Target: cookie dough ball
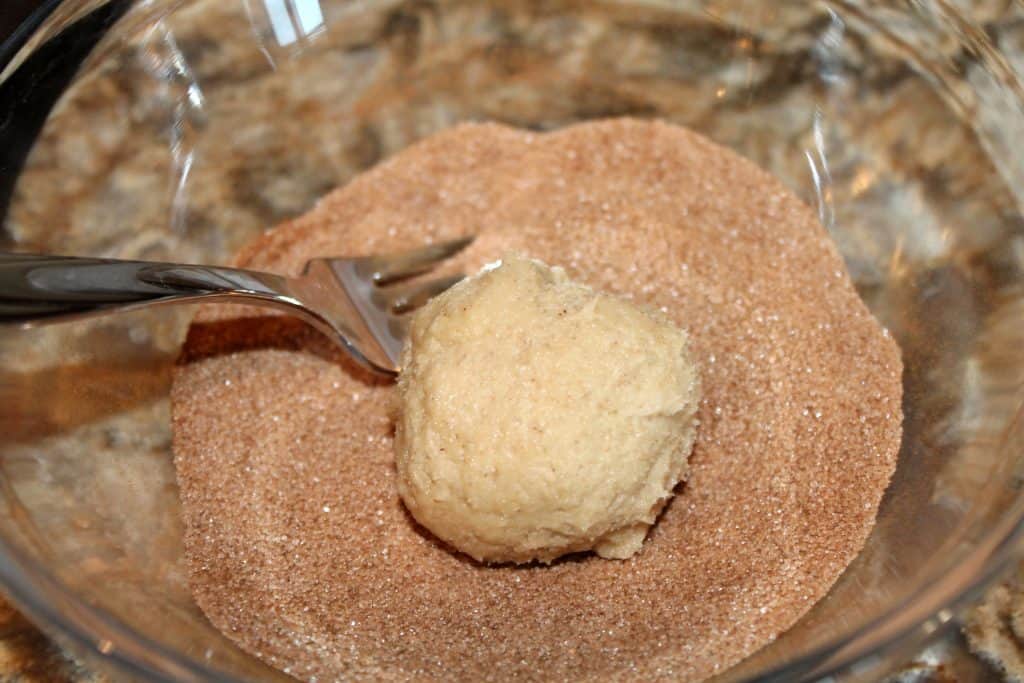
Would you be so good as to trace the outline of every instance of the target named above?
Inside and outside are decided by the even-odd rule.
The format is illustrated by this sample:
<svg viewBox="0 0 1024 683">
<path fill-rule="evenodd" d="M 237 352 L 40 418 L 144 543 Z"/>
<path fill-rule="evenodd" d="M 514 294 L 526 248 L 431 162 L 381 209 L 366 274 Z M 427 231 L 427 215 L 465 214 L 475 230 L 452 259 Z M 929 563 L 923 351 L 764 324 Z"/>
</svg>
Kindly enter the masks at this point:
<svg viewBox="0 0 1024 683">
<path fill-rule="evenodd" d="M 443 540 L 481 562 L 549 562 L 563 554 L 592 549 L 605 558 L 627 558 L 639 550 L 649 527 L 684 474 L 695 433 L 699 394 L 698 373 L 687 348 L 687 334 L 659 316 L 644 311 L 630 303 L 570 281 L 562 269 L 512 255 L 499 266 L 461 283 L 431 301 L 414 316 L 398 386 L 401 407 L 395 436 L 399 494 L 416 520 Z"/>
</svg>

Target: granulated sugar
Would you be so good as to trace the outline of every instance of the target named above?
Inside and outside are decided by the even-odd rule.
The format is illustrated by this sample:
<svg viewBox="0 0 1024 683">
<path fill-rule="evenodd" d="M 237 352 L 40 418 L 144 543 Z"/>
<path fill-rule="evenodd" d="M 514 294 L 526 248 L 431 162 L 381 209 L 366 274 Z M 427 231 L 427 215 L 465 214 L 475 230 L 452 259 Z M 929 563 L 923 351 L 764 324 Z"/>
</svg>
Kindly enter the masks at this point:
<svg viewBox="0 0 1024 683">
<path fill-rule="evenodd" d="M 538 136 L 494 125 L 461 126 L 420 143 L 329 195 L 312 212 L 261 237 L 240 255 L 238 265 L 295 274 L 309 257 L 384 252 L 468 234 L 481 236 L 453 265 L 470 272 L 512 249 L 567 268 L 571 277 L 662 309 L 691 332 L 702 373 L 704 397 L 690 476 L 636 557 L 624 562 L 579 556 L 549 566 L 482 567 L 442 546 L 408 517 L 395 491 L 390 411 L 392 387 L 358 372 L 331 343 L 295 320 L 247 308 L 207 308 L 192 327 L 173 389 L 174 446 L 186 521 L 186 544 L 194 595 L 212 622 L 246 650 L 301 679 L 702 679 L 733 664 L 775 638 L 823 596 L 866 539 L 895 463 L 900 437 L 901 369 L 898 350 L 858 299 L 836 251 L 809 208 L 754 165 L 688 131 L 660 123 L 609 121 Z"/>
</svg>

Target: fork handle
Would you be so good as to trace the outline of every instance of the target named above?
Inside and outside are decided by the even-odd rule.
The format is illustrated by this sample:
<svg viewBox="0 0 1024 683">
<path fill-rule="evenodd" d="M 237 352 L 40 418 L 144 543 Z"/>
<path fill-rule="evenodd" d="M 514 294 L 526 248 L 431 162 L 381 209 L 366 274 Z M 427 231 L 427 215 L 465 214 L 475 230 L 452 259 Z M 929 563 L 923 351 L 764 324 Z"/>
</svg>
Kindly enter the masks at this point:
<svg viewBox="0 0 1024 683">
<path fill-rule="evenodd" d="M 288 294 L 287 279 L 276 275 L 236 269 L 154 262 L 23 254 L 0 253 L 0 322 L 28 325 L 135 309 L 150 305 L 200 299 L 244 297 L 278 305 L 299 306 L 299 302 Z"/>
</svg>

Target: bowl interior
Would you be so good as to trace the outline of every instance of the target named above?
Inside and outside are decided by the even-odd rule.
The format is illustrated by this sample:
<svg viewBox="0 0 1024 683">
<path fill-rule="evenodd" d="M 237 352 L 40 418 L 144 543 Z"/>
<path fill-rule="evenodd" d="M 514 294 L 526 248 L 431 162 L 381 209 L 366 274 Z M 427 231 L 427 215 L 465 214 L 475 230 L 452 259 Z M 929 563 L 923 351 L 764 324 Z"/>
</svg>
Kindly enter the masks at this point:
<svg viewBox="0 0 1024 683">
<path fill-rule="evenodd" d="M 839 246 L 863 298 L 901 345 L 905 366 L 905 431 L 899 466 L 866 549 L 825 599 L 793 629 L 722 679 L 742 679 L 792 665 L 787 680 L 844 666 L 898 636 L 898 622 L 935 576 L 955 577 L 942 606 L 976 580 L 995 529 L 1016 531 L 1005 510 L 1017 495 L 1022 459 L 1017 415 L 1024 378 L 1021 216 L 1012 188 L 1024 169 L 1007 151 L 1024 121 L 1015 76 L 1001 60 L 1014 31 L 964 32 L 998 10 L 982 3 L 972 17 L 899 3 L 817 5 L 803 2 L 423 2 L 304 0 L 144 2 L 127 10 L 91 53 L 47 119 L 14 187 L 0 240 L 19 250 L 220 263 L 251 236 L 307 209 L 324 193 L 417 139 L 462 120 L 495 120 L 540 131 L 608 116 L 658 117 L 690 127 L 758 162 L 814 206 Z M 53 619 L 58 630 L 91 628 L 76 610 L 96 608 L 128 628 L 122 633 L 103 621 L 89 636 L 101 653 L 124 652 L 152 670 L 201 680 L 208 668 L 249 678 L 274 676 L 209 626 L 191 600 L 182 558 L 179 506 L 169 444 L 169 374 L 191 313 L 186 308 L 156 310 L 30 331 L 0 330 L 0 467 L 0 537 L 18 566 L 37 567 L 58 581 L 45 587 L 28 578 L 15 597 L 60 606 Z M 84 3 L 65 3 L 21 56 L 45 49 L 43 37 L 74 31 Z"/>
</svg>

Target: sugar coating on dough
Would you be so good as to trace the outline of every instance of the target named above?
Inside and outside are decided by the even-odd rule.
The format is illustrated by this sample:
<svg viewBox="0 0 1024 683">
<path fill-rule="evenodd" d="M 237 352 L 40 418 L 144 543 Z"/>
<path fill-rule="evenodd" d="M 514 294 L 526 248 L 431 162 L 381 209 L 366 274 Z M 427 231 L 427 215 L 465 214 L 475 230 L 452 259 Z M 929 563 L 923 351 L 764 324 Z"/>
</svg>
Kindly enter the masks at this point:
<svg viewBox="0 0 1024 683">
<path fill-rule="evenodd" d="M 753 163 L 691 131 L 658 121 L 614 120 L 581 124 L 541 135 L 494 124 L 464 124 L 425 139 L 324 197 L 312 211 L 257 238 L 233 260 L 236 266 L 294 275 L 314 256 L 388 253 L 474 234 L 475 242 L 436 272 L 473 272 L 515 250 L 563 267 L 572 279 L 660 311 L 687 330 L 701 376 L 700 422 L 685 481 L 630 562 L 613 562 L 588 554 L 545 565 L 483 565 L 451 551 L 414 523 L 397 492 L 391 414 L 395 387 L 362 374 L 333 342 L 296 319 L 235 305 L 205 305 L 189 331 L 171 393 L 173 448 L 180 487 L 190 588 L 212 624 L 246 651 L 304 681 L 697 681 L 714 676 L 775 639 L 821 598 L 864 545 L 897 459 L 901 434 L 901 366 L 899 349 L 861 302 L 839 254 L 811 208 Z"/>
<path fill-rule="evenodd" d="M 640 550 L 645 535 L 686 470 L 687 459 L 694 440 L 699 392 L 698 373 L 687 347 L 687 334 L 662 316 L 570 280 L 563 269 L 511 254 L 497 267 L 461 283 L 431 301 L 414 316 L 398 386 L 401 413 L 396 425 L 397 488 L 415 520 L 457 549 L 483 562 L 548 562 L 564 554 L 594 549 L 602 557 L 626 559 Z"/>
</svg>

